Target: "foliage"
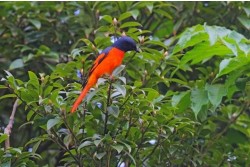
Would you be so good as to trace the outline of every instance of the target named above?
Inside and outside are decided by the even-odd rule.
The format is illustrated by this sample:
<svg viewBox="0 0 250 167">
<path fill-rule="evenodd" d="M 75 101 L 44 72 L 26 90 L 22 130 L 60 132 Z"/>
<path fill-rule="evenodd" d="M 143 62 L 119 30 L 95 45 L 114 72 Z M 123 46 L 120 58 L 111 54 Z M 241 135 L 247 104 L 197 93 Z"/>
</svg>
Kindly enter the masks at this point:
<svg viewBox="0 0 250 167">
<path fill-rule="evenodd" d="M 3 144 L 7 138 L 5 134 L 1 133 L 0 140 L 1 145 L 0 156 L 0 165 L 17 166 L 21 165 L 36 166 L 36 164 L 52 166 L 179 166 L 250 166 L 250 160 L 247 155 L 250 151 L 249 138 L 250 72 L 250 42 L 247 35 L 249 28 L 246 21 L 249 17 L 249 3 L 199 2 L 188 3 L 180 2 L 169 3 L 161 2 L 1 2 L 1 9 L 0 41 L 1 45 L 0 49 L 5 70 L 0 87 L 2 91 L 0 99 L 2 102 L 1 109 L 7 111 L 11 108 L 11 99 L 21 99 L 11 136 L 11 147 L 4 151 Z M 140 46 L 142 53 L 128 52 L 124 59 L 124 65 L 116 69 L 113 74 L 113 81 L 106 77 L 99 79 L 97 86 L 91 90 L 75 115 L 69 113 L 71 105 L 82 88 L 76 73 L 80 68 L 84 75 L 91 65 L 92 61 L 101 50 L 110 45 L 112 40 L 124 33 L 134 38 Z M 1 119 L 6 119 L 10 112 L 5 112 Z M 220 18 L 233 16 L 231 21 Z M 17 136 L 22 131 L 22 137 Z M 235 22 L 240 23 L 237 27 Z"/>
</svg>

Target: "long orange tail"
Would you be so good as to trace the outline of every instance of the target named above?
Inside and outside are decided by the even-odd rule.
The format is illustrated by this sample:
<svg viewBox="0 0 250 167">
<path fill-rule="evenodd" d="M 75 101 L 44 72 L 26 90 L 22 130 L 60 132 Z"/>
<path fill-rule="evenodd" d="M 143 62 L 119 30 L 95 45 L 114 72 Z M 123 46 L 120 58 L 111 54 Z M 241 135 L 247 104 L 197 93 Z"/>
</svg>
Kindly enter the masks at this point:
<svg viewBox="0 0 250 167">
<path fill-rule="evenodd" d="M 77 99 L 74 103 L 71 110 L 71 113 L 74 113 L 78 107 L 81 103 L 82 101 L 85 97 L 89 90 L 97 81 L 96 77 L 92 76 L 91 76 L 88 81 L 86 85 Z"/>
</svg>

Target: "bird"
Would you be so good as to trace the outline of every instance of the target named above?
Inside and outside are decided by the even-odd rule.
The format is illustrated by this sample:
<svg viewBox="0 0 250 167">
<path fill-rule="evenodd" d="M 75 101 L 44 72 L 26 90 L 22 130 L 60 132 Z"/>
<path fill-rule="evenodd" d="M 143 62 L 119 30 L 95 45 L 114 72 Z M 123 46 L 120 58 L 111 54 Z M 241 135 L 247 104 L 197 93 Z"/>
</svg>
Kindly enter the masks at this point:
<svg viewBox="0 0 250 167">
<path fill-rule="evenodd" d="M 105 74 L 111 75 L 114 70 L 115 69 L 119 66 L 120 66 L 124 57 L 126 52 L 129 51 L 134 51 L 139 52 L 139 49 L 138 49 L 135 41 L 130 37 L 126 36 L 123 36 L 118 39 L 110 46 L 104 49 L 96 59 L 93 64 L 89 71 L 87 79 L 85 85 L 80 94 L 74 103 L 71 109 L 71 113 L 74 113 L 85 97 L 90 89 L 92 87 L 96 84 L 97 80 Z"/>
</svg>

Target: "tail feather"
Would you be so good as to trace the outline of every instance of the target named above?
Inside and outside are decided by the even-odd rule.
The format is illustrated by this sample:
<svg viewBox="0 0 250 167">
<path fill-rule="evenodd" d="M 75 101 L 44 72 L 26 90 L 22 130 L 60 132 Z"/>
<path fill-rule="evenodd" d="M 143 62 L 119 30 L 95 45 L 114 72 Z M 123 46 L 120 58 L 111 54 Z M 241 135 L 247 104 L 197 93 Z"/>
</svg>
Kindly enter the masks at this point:
<svg viewBox="0 0 250 167">
<path fill-rule="evenodd" d="M 86 85 L 77 99 L 74 103 L 71 110 L 71 113 L 74 113 L 78 107 L 81 103 L 82 101 L 85 97 L 89 90 L 97 81 L 98 80 L 94 77 L 90 77 L 87 84 Z"/>
</svg>

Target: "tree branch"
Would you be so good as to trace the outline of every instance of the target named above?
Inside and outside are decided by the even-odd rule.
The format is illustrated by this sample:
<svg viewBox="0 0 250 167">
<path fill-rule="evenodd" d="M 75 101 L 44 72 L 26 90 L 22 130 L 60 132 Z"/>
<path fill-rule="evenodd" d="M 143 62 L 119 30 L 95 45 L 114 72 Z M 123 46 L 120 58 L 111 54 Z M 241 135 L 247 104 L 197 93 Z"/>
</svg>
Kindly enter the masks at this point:
<svg viewBox="0 0 250 167">
<path fill-rule="evenodd" d="M 10 117 L 9 122 L 7 126 L 4 130 L 4 134 L 7 134 L 8 137 L 5 141 L 5 150 L 9 148 L 10 146 L 10 140 L 9 140 L 10 138 L 11 130 L 13 126 L 14 122 L 14 118 L 18 105 L 18 103 L 19 99 L 17 98 L 13 106 L 12 112 Z"/>
</svg>

